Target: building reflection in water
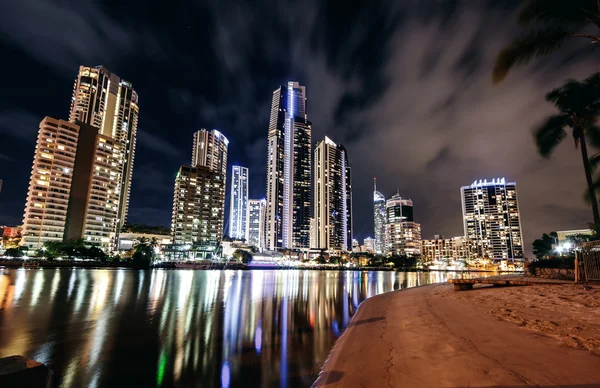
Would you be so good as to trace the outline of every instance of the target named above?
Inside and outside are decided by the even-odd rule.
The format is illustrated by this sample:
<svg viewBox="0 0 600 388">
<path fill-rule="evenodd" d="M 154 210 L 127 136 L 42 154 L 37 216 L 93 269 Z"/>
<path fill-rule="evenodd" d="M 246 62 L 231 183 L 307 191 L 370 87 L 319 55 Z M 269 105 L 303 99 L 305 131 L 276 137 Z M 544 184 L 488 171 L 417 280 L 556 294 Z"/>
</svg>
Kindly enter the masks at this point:
<svg viewBox="0 0 600 388">
<path fill-rule="evenodd" d="M 62 387 L 155 386 L 276 386 L 289 387 L 310 385 L 337 338 L 341 334 L 362 301 L 379 293 L 443 281 L 461 274 L 435 273 L 352 272 L 292 270 L 286 271 L 103 270 L 65 269 L 17 269 L 0 276 L 0 357 L 21 354 L 49 364 Z"/>
</svg>

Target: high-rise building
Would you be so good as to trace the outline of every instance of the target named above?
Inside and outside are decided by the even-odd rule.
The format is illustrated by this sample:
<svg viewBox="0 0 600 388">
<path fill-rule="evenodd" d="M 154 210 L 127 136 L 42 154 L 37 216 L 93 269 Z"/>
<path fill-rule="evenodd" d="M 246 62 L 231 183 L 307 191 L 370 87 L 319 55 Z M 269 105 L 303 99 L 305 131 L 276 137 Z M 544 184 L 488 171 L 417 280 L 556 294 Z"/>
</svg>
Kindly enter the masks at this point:
<svg viewBox="0 0 600 388">
<path fill-rule="evenodd" d="M 205 166 L 218 173 L 224 178 L 226 178 L 228 145 L 229 141 L 221 132 L 215 129 L 209 130 L 203 128 L 194 133 L 191 167 L 201 166 Z"/>
<path fill-rule="evenodd" d="M 420 254 L 421 246 L 421 229 L 420 224 L 414 222 L 413 209 L 413 204 L 412 200 L 403 198 L 396 194 L 386 201 L 386 238 L 388 245 L 389 253 L 405 256 L 411 256 Z"/>
<path fill-rule="evenodd" d="M 119 163 L 123 158 L 124 149 L 123 144 L 113 138 L 98 134 L 98 128 L 83 123 L 75 124 L 47 117 L 40 124 L 36 148 L 24 214 L 23 245 L 33 250 L 41 248 L 45 242 L 83 239 L 86 243 L 95 244 L 107 251 L 114 249 L 116 241 L 122 170 Z"/>
<path fill-rule="evenodd" d="M 25 208 L 23 223 L 23 236 L 21 244 L 33 250 L 41 248 L 45 242 L 62 242 L 67 218 L 67 213 L 79 136 L 79 126 L 62 120 L 58 120 L 46 117 L 40 124 Z"/>
<path fill-rule="evenodd" d="M 239 166 L 232 166 L 231 187 L 230 203 L 229 236 L 235 239 L 247 239 L 248 203 L 248 168 Z"/>
<path fill-rule="evenodd" d="M 366 252 L 374 253 L 375 251 L 375 246 L 376 240 L 370 237 L 368 237 L 364 239 L 363 243 Z"/>
<path fill-rule="evenodd" d="M 307 120 L 306 107 L 306 89 L 297 82 L 289 82 L 287 86 L 282 86 L 274 90 L 269 124 L 268 143 L 267 180 L 267 233 L 266 237 L 268 249 L 273 250 L 283 248 L 303 248 L 309 246 L 310 232 L 311 204 L 311 123 Z"/>
<path fill-rule="evenodd" d="M 375 239 L 374 252 L 377 254 L 387 254 L 387 247 L 385 226 L 386 222 L 386 202 L 385 198 L 383 194 L 377 191 L 376 184 L 376 180 L 374 177 L 374 233 Z"/>
<path fill-rule="evenodd" d="M 350 169 L 347 152 L 344 147 L 335 143 L 330 138 L 326 137 L 316 145 L 315 152 L 314 191 L 314 217 L 316 224 L 315 246 L 310 247 L 335 251 L 347 251 L 351 249 L 352 237 L 352 227 L 351 223 L 352 217 L 352 201 Z"/>
<path fill-rule="evenodd" d="M 138 96 L 130 82 L 121 79 L 103 66 L 92 67 L 80 66 L 79 72 L 74 84 L 69 120 L 72 123 L 80 122 L 91 125 L 98 129 L 100 135 L 113 139 L 122 144 L 123 154 L 118 164 L 121 170 L 119 173 L 121 190 L 119 196 L 117 232 L 119 231 L 126 221 L 127 217 L 136 146 L 137 128 L 139 111 Z"/>
<path fill-rule="evenodd" d="M 490 181 L 484 180 L 475 181 L 469 186 L 461 186 L 461 193 L 464 229 L 465 237 L 473 242 L 474 253 L 479 257 L 490 258 L 523 258 L 523 244 L 517 195 L 516 182 L 506 182 L 505 177 Z"/>
<path fill-rule="evenodd" d="M 216 249 L 222 239 L 224 210 L 225 184 L 223 177 L 216 171 L 204 166 L 191 167 L 187 166 L 181 166 L 175 180 L 175 184 L 172 217 L 172 226 L 171 233 L 174 245 L 186 246 L 200 253 L 203 257 L 210 256 Z"/>
<path fill-rule="evenodd" d="M 208 131 L 203 129 L 194 133 L 194 143 L 192 155 L 192 166 L 181 166 L 177 175 L 175 183 L 171 232 L 175 251 L 193 249 L 195 257 L 211 257 L 222 239 L 224 220 L 225 190 L 228 139 L 217 130 Z"/>
<path fill-rule="evenodd" d="M 257 200 L 251 198 L 248 202 L 248 215 L 247 238 L 247 245 L 256 247 L 260 250 L 265 249 L 266 244 L 265 240 L 266 224 L 266 199 Z"/>
</svg>

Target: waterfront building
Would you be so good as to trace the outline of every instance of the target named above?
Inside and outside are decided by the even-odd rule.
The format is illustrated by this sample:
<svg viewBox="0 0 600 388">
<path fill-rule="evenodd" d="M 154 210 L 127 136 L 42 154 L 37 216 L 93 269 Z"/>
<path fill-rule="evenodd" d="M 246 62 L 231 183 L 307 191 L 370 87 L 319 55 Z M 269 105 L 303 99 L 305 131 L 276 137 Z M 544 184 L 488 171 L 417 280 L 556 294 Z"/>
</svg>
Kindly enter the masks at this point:
<svg viewBox="0 0 600 388">
<path fill-rule="evenodd" d="M 231 238 L 240 240 L 243 239 L 248 240 L 248 234 L 248 168 L 240 166 L 232 166 L 230 203 L 229 226 L 229 235 Z"/>
<path fill-rule="evenodd" d="M 374 178 L 374 237 L 375 242 L 374 247 L 374 253 L 379 254 L 387 254 L 387 247 L 385 226 L 386 222 L 386 202 L 385 198 L 383 194 L 377 191 L 376 184 L 376 179 Z"/>
<path fill-rule="evenodd" d="M 256 247 L 261 251 L 265 249 L 266 245 L 265 237 L 266 231 L 266 199 L 261 199 L 259 200 L 253 199 L 248 200 L 248 214 L 247 218 L 248 222 L 247 231 L 247 238 L 246 240 L 248 245 Z"/>
<path fill-rule="evenodd" d="M 351 249 L 352 235 L 351 181 L 349 164 L 347 151 L 342 145 L 338 145 L 326 136 L 323 141 L 318 142 L 315 149 L 314 194 L 314 218 L 316 225 L 315 244 L 314 248 L 324 249 L 330 251 L 347 251 Z"/>
<path fill-rule="evenodd" d="M 352 252 L 358 253 L 356 252 L 361 252 L 361 247 L 357 239 L 352 239 Z"/>
<path fill-rule="evenodd" d="M 176 176 L 173 202 L 171 235 L 173 244 L 185 251 L 194 250 L 202 257 L 212 257 L 222 239 L 225 192 L 225 185 L 224 178 L 216 171 L 204 166 L 181 166 Z"/>
<path fill-rule="evenodd" d="M 226 178 L 228 145 L 229 141 L 221 132 L 215 129 L 209 130 L 203 128 L 194 133 L 193 140 L 192 158 L 191 167 L 202 166 L 208 167 L 211 170 L 216 172 L 224 179 Z"/>
<path fill-rule="evenodd" d="M 96 127 L 83 123 L 75 124 L 65 121 L 46 117 L 40 124 L 24 214 L 23 238 L 21 244 L 32 250 L 41 248 L 45 242 L 56 242 L 81 239 L 90 244 L 96 244 L 106 251 L 111 251 L 115 248 L 121 192 L 121 163 L 125 149 L 122 143 L 110 137 L 101 135 Z"/>
<path fill-rule="evenodd" d="M 376 242 L 375 239 L 371 238 L 372 237 L 368 237 L 363 240 L 363 244 L 366 252 L 373 253 L 375 252 L 375 246 Z"/>
<path fill-rule="evenodd" d="M 81 65 L 74 83 L 69 119 L 71 123 L 83 123 L 88 124 L 98 129 L 98 134 L 120 143 L 123 151 L 121 160 L 117 162 L 120 169 L 118 173 L 121 181 L 117 185 L 121 187 L 119 195 L 117 231 L 125 224 L 127 217 L 136 146 L 138 118 L 139 114 L 138 96 L 133 88 L 132 84 L 122 79 L 103 66 L 90 67 Z"/>
<path fill-rule="evenodd" d="M 446 240 L 443 236 L 435 235 L 433 239 L 426 239 L 422 240 L 421 255 L 429 261 L 454 261 L 470 259 L 472 255 L 471 250 L 471 243 L 463 236 L 454 237 Z"/>
<path fill-rule="evenodd" d="M 307 120 L 306 103 L 306 89 L 297 82 L 288 82 L 287 86 L 281 86 L 273 92 L 268 135 L 267 184 L 267 220 L 266 233 L 267 248 L 271 250 L 286 248 L 308 248 L 310 243 L 311 195 L 311 123 Z"/>
<path fill-rule="evenodd" d="M 385 227 L 389 253 L 404 256 L 410 256 L 419 255 L 421 250 L 421 229 L 420 224 L 414 221 L 413 208 L 413 200 L 402 198 L 398 193 L 386 201 L 386 222 Z"/>
<path fill-rule="evenodd" d="M 517 195 L 516 182 L 506 182 L 505 178 L 489 180 L 474 181 L 470 186 L 461 186 L 461 193 L 464 229 L 465 238 L 473 241 L 474 254 L 482 258 L 503 259 L 523 258 L 523 244 Z"/>
</svg>

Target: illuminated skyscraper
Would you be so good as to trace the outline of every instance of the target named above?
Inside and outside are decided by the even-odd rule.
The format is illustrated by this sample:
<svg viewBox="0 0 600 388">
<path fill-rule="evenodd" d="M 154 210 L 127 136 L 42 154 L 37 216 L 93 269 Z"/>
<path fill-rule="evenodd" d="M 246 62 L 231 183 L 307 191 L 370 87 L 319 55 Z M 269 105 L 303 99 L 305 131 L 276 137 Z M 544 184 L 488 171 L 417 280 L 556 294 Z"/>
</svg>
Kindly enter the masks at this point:
<svg viewBox="0 0 600 388">
<path fill-rule="evenodd" d="M 231 187 L 230 203 L 229 236 L 236 239 L 247 239 L 248 195 L 248 168 L 239 166 L 232 166 Z"/>
<path fill-rule="evenodd" d="M 256 247 L 261 250 L 265 249 L 266 213 L 266 199 L 257 200 L 251 198 L 248 202 L 248 215 L 247 238 L 247 245 Z"/>
<path fill-rule="evenodd" d="M 326 137 L 316 145 L 315 152 L 314 190 L 314 218 L 316 225 L 315 246 L 311 247 L 336 251 L 347 251 L 351 249 L 352 237 L 352 201 L 350 169 L 347 152 L 344 147 L 335 143 L 330 138 Z"/>
<path fill-rule="evenodd" d="M 123 159 L 124 147 L 120 142 L 112 138 L 99 134 L 97 128 L 83 123 L 75 124 L 46 117 L 40 125 L 24 215 L 24 224 L 22 245 L 34 250 L 42 247 L 45 242 L 53 242 L 82 239 L 88 244 L 96 244 L 106 251 L 110 251 L 115 248 L 118 220 L 119 201 L 121 190 L 120 168 L 114 168 Z"/>
<path fill-rule="evenodd" d="M 385 198 L 383 194 L 377 191 L 376 184 L 376 180 L 374 177 L 374 233 L 375 239 L 374 250 L 376 254 L 383 254 L 387 253 L 387 248 L 385 227 L 386 221 L 386 203 Z"/>
<path fill-rule="evenodd" d="M 192 166 L 181 166 L 177 175 L 175 183 L 172 217 L 171 233 L 175 250 L 185 251 L 190 249 L 194 251 L 193 257 L 212 257 L 222 239 L 224 220 L 226 165 L 227 161 L 228 141 L 226 137 L 217 130 L 210 131 L 202 129 L 194 134 L 192 157 Z"/>
<path fill-rule="evenodd" d="M 181 165 L 175 181 L 171 233 L 174 244 L 180 246 L 188 246 L 199 252 L 201 257 L 210 256 L 216 249 L 222 239 L 223 227 L 225 187 L 224 179 L 219 173 L 204 166 L 190 167 Z"/>
<path fill-rule="evenodd" d="M 421 229 L 420 224 L 414 222 L 413 211 L 413 204 L 412 200 L 403 198 L 398 193 L 386 201 L 386 213 L 387 217 L 385 226 L 387 243 L 389 252 L 393 254 L 404 256 L 410 256 L 419 255 L 421 250 Z"/>
<path fill-rule="evenodd" d="M 306 92 L 305 87 L 296 82 L 289 82 L 287 87 L 281 86 L 273 92 L 272 106 L 269 125 L 268 144 L 267 179 L 267 247 L 271 250 L 282 248 L 301 248 L 309 246 L 311 207 L 311 123 L 307 120 L 306 109 Z"/>
<path fill-rule="evenodd" d="M 218 173 L 225 179 L 227 167 L 228 139 L 219 131 L 215 129 L 208 130 L 204 128 L 194 133 L 191 167 L 201 166 L 205 166 Z"/>
<path fill-rule="evenodd" d="M 506 182 L 504 178 L 494 179 L 490 182 L 483 180 L 476 181 L 469 186 L 461 187 L 461 194 L 465 237 L 473 242 L 473 251 L 478 257 L 497 258 L 523 258 L 523 250 L 519 208 L 518 205 L 516 183 Z"/>
<path fill-rule="evenodd" d="M 113 139 L 121 144 L 123 148 L 122 158 L 113 168 L 122 181 L 118 184 L 122 188 L 119 195 L 117 230 L 118 232 L 126 221 L 127 216 L 135 153 L 139 110 L 137 94 L 130 83 L 121 79 L 103 66 L 92 67 L 80 66 L 79 72 L 74 84 L 69 120 L 72 123 L 80 122 L 91 125 L 98 129 L 100 135 Z"/>
</svg>

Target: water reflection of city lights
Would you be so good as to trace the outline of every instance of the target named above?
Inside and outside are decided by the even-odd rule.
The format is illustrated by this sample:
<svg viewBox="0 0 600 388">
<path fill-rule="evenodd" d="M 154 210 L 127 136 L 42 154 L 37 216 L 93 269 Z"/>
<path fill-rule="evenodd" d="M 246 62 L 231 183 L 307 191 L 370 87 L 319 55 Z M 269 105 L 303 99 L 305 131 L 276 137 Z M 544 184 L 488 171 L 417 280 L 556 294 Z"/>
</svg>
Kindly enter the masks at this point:
<svg viewBox="0 0 600 388">
<path fill-rule="evenodd" d="M 355 271 L 232 271 L 156 270 L 143 272 L 128 270 L 92 270 L 72 269 L 37 270 L 10 270 L 8 275 L 0 277 L 0 321 L 2 325 L 0 340 L 6 353 L 27 355 L 50 364 L 58 377 L 57 385 L 63 387 L 108 386 L 135 376 L 139 386 L 233 386 L 251 384 L 255 386 L 289 385 L 326 358 L 335 341 L 347 326 L 362 301 L 378 293 L 460 276 L 452 273 L 411 273 Z M 121 380 L 118 373 L 128 373 Z M 246 376 L 255 376 L 256 380 L 248 380 Z M 148 376 L 148 370 L 157 373 Z"/>
<path fill-rule="evenodd" d="M 230 371 L 229 364 L 226 360 L 223 364 L 221 371 L 221 387 L 224 388 L 228 388 L 230 385 Z"/>
</svg>

